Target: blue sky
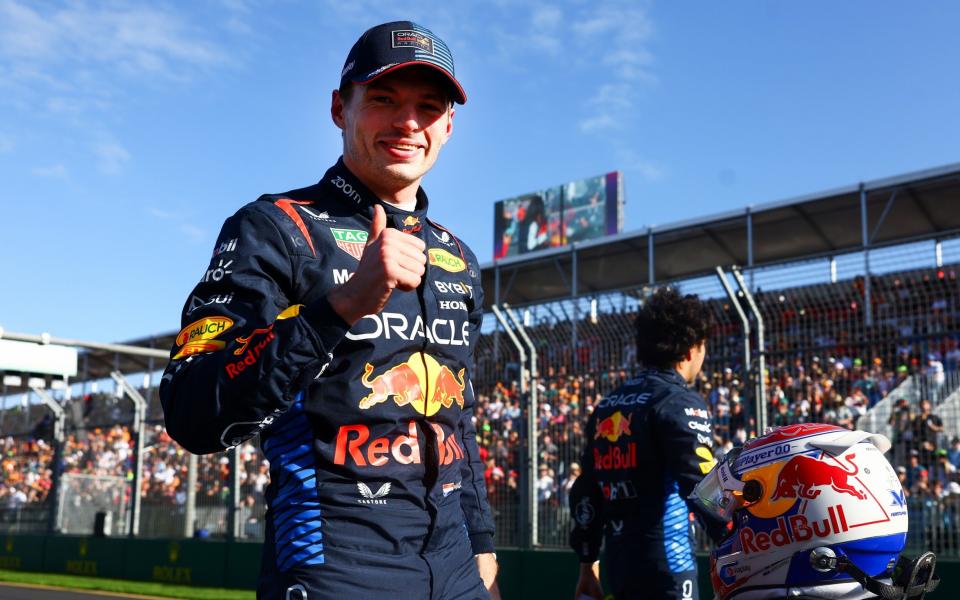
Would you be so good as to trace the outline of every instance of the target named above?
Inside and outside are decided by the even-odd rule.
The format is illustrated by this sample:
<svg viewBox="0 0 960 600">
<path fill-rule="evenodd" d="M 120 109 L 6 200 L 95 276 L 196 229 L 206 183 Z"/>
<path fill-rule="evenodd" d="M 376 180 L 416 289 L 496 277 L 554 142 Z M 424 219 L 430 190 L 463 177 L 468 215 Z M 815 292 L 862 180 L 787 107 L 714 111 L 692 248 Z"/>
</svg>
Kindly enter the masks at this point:
<svg viewBox="0 0 960 600">
<path fill-rule="evenodd" d="M 116 342 L 176 329 L 183 301 L 204 270 L 222 220 L 261 194 L 313 184 L 338 155 L 340 138 L 328 115 L 329 100 L 348 49 L 363 30 L 379 22 L 410 17 L 447 40 L 470 101 L 456 112 L 454 137 L 425 183 L 435 219 L 459 232 L 485 262 L 492 256 L 493 201 L 614 169 L 625 173 L 627 231 L 677 221 L 877 178 L 960 161 L 959 5 L 952 2 L 597 2 L 411 2 L 401 11 L 379 1 L 201 0 L 186 2 L 43 2 L 0 0 L 0 171 L 2 202 L 0 326 L 12 331 Z"/>
</svg>

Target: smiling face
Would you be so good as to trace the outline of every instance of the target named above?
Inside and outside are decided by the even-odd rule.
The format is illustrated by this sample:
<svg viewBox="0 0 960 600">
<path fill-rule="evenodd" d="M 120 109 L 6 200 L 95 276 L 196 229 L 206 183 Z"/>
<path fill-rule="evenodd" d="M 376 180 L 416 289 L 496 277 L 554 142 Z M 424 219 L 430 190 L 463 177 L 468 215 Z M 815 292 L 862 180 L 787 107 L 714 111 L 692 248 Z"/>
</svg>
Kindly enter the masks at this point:
<svg viewBox="0 0 960 600">
<path fill-rule="evenodd" d="M 452 132 L 453 109 L 450 103 L 444 78 L 431 67 L 412 66 L 403 68 L 383 76 L 366 85 L 355 85 L 349 97 L 344 97 L 337 91 L 333 92 L 331 115 L 336 125 L 343 130 L 343 156 L 345 165 L 382 200 L 390 202 L 408 202 L 414 199 L 422 178 L 432 167 Z"/>
</svg>

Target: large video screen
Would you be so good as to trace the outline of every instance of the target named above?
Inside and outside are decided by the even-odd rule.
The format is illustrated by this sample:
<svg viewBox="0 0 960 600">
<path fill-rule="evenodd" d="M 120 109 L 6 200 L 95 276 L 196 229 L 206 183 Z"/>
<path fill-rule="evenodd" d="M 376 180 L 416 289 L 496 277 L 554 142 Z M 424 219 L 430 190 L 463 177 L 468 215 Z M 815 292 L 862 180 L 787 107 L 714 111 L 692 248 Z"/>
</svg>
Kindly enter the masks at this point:
<svg viewBox="0 0 960 600">
<path fill-rule="evenodd" d="M 495 202 L 494 259 L 519 255 L 617 233 L 622 230 L 622 183 L 620 172 L 613 172 L 602 175 L 584 179 Z"/>
</svg>

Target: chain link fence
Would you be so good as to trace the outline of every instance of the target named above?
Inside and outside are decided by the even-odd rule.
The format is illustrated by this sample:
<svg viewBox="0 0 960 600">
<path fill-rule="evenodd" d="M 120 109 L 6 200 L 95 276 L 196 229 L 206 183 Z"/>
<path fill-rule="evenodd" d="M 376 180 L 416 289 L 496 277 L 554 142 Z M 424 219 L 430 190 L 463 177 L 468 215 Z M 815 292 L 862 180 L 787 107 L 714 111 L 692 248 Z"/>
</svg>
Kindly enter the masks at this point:
<svg viewBox="0 0 960 600">
<path fill-rule="evenodd" d="M 895 443 L 889 457 L 901 476 L 910 509 L 910 545 L 931 548 L 945 555 L 958 555 L 960 486 L 960 308 L 960 237 L 877 250 L 744 271 L 766 325 L 766 368 L 761 374 L 755 357 L 747 362 L 743 347 L 748 340 L 734 306 L 715 276 L 670 282 L 683 292 L 699 294 L 713 317 L 707 360 L 696 384 L 711 410 L 718 450 L 757 435 L 756 383 L 763 378 L 769 426 L 819 421 L 883 432 Z M 150 537 L 221 537 L 260 541 L 270 467 L 255 439 L 233 451 L 193 458 L 166 435 L 155 387 L 156 374 L 128 374 L 147 401 L 140 477 L 136 473 L 137 432 L 133 404 L 107 382 L 77 384 L 55 394 L 67 417 L 60 469 L 56 469 L 50 413 L 27 394 L 0 394 L 0 437 L 3 453 L 0 487 L 0 532 L 47 532 L 53 518 L 62 532 L 92 532 L 97 512 L 111 512 L 114 536 L 130 532 L 134 494 L 140 497 L 139 535 Z M 570 518 L 566 497 L 579 472 L 586 420 L 600 400 L 636 373 L 634 318 L 651 287 L 642 287 L 514 308 L 537 350 L 538 368 L 525 382 L 519 351 L 489 314 L 476 347 L 473 381 L 477 396 L 476 425 L 499 546 L 565 547 Z M 55 472 L 61 472 L 59 511 L 51 511 Z M 85 509 L 81 499 L 95 493 L 106 499 Z M 530 393 L 535 389 L 539 408 L 531 415 Z M 528 439 L 531 420 L 536 439 Z"/>
<path fill-rule="evenodd" d="M 756 384 L 762 376 L 766 391 L 763 399 L 769 426 L 814 422 L 885 432 L 895 445 L 888 457 L 901 475 L 911 509 L 911 545 L 941 545 L 945 553 L 957 552 L 956 506 L 960 498 L 960 370 L 960 286 L 957 282 L 960 238 L 920 242 L 887 249 L 744 271 L 766 326 L 765 370 L 760 374 L 756 356 L 747 364 L 743 350 L 745 340 L 757 348 L 756 329 L 749 341 L 732 302 L 714 276 L 669 283 L 685 293 L 697 293 L 705 302 L 715 324 L 707 342 L 708 355 L 696 385 L 711 410 L 718 451 L 757 435 Z M 570 522 L 564 498 L 577 473 L 586 419 L 599 399 L 636 372 L 633 323 L 638 307 L 653 288 L 644 287 L 532 306 L 513 307 L 537 351 L 538 371 L 530 376 L 538 394 L 536 464 L 527 459 L 526 419 L 530 393 L 522 394 L 520 354 L 493 318 L 486 319 L 478 349 L 474 383 L 478 396 L 478 421 L 485 447 L 494 449 L 487 457 L 488 482 L 493 481 L 491 500 L 498 517 L 499 544 L 564 547 Z M 522 508 L 532 515 L 534 502 L 538 516 L 535 540 Z M 534 492 L 524 493 L 526 471 L 535 472 Z"/>
</svg>

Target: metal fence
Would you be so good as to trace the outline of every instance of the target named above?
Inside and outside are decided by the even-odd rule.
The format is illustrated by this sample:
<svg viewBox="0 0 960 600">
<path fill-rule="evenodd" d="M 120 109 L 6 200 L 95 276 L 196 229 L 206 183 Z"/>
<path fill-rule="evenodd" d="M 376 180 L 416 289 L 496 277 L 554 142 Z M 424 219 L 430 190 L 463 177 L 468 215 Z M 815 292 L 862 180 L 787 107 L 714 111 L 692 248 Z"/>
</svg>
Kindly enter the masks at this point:
<svg viewBox="0 0 960 600">
<path fill-rule="evenodd" d="M 960 497 L 960 391 L 960 281 L 960 239 L 915 243 L 870 253 L 870 278 L 864 276 L 868 264 L 862 253 L 752 270 L 744 273 L 765 327 L 764 367 L 761 371 L 757 353 L 747 362 L 743 349 L 745 340 L 757 348 L 756 325 L 747 340 L 733 301 L 715 276 L 671 283 L 682 291 L 700 295 L 715 321 L 707 344 L 708 356 L 696 385 L 711 409 L 718 450 L 728 448 L 758 433 L 757 394 L 762 380 L 766 426 L 819 421 L 886 432 L 896 444 L 888 457 L 901 471 L 911 506 L 911 544 L 942 545 L 944 552 L 956 553 L 958 530 L 954 508 Z M 634 323 L 637 308 L 653 288 L 644 287 L 523 307 L 503 308 L 504 322 L 488 317 L 477 352 L 478 429 L 488 449 L 488 482 L 493 482 L 492 502 L 498 515 L 499 543 L 523 546 L 565 546 L 569 522 L 564 496 L 577 473 L 584 424 L 597 401 L 635 372 Z M 524 368 L 534 352 L 538 361 L 536 373 Z M 526 424 L 528 417 L 536 423 L 532 437 Z M 532 343 L 527 346 L 518 334 L 521 328 Z M 869 278 L 870 310 L 865 298 Z M 514 330 L 515 344 L 506 328 Z"/>
<path fill-rule="evenodd" d="M 718 449 L 726 448 L 758 433 L 757 382 L 764 382 L 763 405 L 770 425 L 821 421 L 885 432 L 895 444 L 889 457 L 900 471 L 911 510 L 910 543 L 957 556 L 960 449 L 960 239 L 954 238 L 871 253 L 870 310 L 865 310 L 865 259 L 857 254 L 744 271 L 766 329 L 765 367 L 761 372 L 756 353 L 748 360 L 744 352 L 745 341 L 757 346 L 756 331 L 747 337 L 733 302 L 715 276 L 673 282 L 682 292 L 700 294 L 713 318 L 707 361 L 696 385 L 711 409 Z M 263 539 L 264 490 L 269 482 L 269 466 L 255 439 L 227 453 L 192 458 L 166 435 L 155 387 L 156 373 L 132 373 L 124 378 L 133 393 L 112 381 L 86 382 L 52 393 L 65 413 L 64 436 L 58 469 L 51 413 L 30 394 L 0 394 L 0 439 L 3 455 L 0 489 L 0 531 L 91 531 L 96 512 L 112 513 L 112 535 L 221 537 L 256 540 Z M 477 345 L 473 381 L 477 396 L 476 424 L 499 546 L 564 547 L 569 529 L 567 494 L 578 473 L 586 420 L 597 402 L 635 373 L 634 320 L 638 308 L 652 289 L 643 287 L 515 308 L 509 332 L 488 314 Z M 109 501 L 93 510 L 68 510 L 81 481 L 109 490 Z M 534 372 L 509 337 L 521 325 L 539 362 Z M 141 415 L 130 398 L 134 392 L 147 403 Z"/>
</svg>

